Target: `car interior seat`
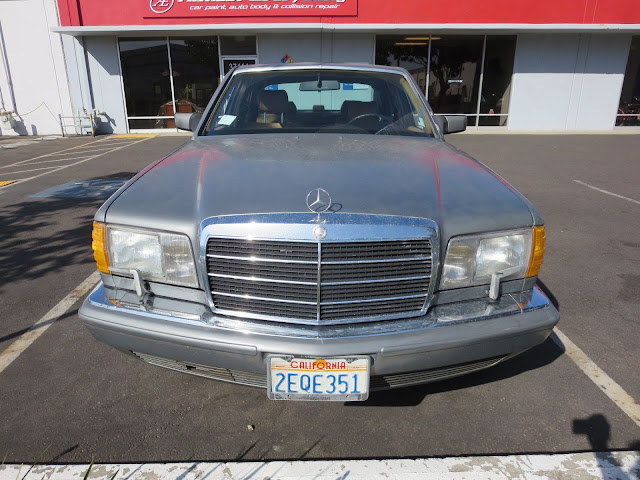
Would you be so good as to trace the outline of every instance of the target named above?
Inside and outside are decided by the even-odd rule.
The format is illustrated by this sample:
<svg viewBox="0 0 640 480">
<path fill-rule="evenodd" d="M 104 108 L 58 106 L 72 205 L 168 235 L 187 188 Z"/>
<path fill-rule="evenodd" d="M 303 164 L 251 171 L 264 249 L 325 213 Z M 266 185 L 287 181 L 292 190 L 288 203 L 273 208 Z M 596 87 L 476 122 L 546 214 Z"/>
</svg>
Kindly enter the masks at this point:
<svg viewBox="0 0 640 480">
<path fill-rule="evenodd" d="M 256 118 L 256 123 L 265 125 L 271 128 L 280 128 L 284 122 L 285 113 L 291 112 L 291 108 L 287 93 L 285 90 L 264 90 L 259 93 L 258 100 L 258 114 Z"/>
</svg>

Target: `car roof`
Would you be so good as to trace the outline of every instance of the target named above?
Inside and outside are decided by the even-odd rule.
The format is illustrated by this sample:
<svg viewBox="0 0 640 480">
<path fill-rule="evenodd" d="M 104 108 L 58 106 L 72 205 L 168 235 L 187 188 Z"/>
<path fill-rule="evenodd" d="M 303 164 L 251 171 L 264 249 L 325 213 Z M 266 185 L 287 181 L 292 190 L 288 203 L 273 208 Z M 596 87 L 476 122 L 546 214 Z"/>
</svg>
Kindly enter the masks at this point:
<svg viewBox="0 0 640 480">
<path fill-rule="evenodd" d="M 303 62 L 301 63 L 288 63 L 266 64 L 245 65 L 239 66 L 234 70 L 234 73 L 274 71 L 301 70 L 336 70 L 391 73 L 405 75 L 409 74 L 404 68 L 398 67 L 375 65 L 363 63 L 323 63 Z"/>
</svg>

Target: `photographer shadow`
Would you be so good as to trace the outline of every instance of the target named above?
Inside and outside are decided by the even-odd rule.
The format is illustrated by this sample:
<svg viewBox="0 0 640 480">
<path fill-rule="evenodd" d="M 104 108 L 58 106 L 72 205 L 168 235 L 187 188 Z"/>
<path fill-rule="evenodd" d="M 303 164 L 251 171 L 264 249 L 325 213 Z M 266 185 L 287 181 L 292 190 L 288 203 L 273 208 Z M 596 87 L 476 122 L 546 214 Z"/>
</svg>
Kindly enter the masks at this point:
<svg viewBox="0 0 640 480">
<path fill-rule="evenodd" d="M 627 472 L 618 461 L 618 460 L 609 450 L 609 443 L 611 436 L 611 427 L 605 416 L 601 414 L 595 414 L 585 419 L 574 419 L 572 430 L 574 434 L 581 434 L 586 436 L 593 451 L 603 478 L 614 478 L 618 480 L 637 480 L 640 476 L 640 460 Z M 634 451 L 640 454 L 640 440 L 636 440 L 629 445 L 629 450 Z"/>
</svg>

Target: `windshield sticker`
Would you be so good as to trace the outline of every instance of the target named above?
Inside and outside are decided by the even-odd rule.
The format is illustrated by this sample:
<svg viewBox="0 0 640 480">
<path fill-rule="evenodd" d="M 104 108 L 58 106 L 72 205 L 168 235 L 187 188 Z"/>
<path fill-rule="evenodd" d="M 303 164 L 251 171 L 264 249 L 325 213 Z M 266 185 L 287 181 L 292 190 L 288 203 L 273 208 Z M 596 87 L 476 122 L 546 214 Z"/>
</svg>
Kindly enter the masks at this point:
<svg viewBox="0 0 640 480">
<path fill-rule="evenodd" d="M 416 120 L 419 127 L 423 129 L 425 128 L 425 123 L 422 117 L 418 116 L 416 116 Z"/>
<path fill-rule="evenodd" d="M 224 115 L 218 120 L 217 124 L 220 125 L 228 126 L 232 124 L 235 120 L 237 117 L 233 115 Z"/>
</svg>

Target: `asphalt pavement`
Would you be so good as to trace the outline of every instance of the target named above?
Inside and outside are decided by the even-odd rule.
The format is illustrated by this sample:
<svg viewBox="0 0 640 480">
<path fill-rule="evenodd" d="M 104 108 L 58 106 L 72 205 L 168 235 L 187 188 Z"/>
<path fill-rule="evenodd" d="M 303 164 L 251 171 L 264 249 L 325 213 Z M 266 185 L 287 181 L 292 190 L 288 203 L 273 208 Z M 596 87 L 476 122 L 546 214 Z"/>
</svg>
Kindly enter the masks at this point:
<svg viewBox="0 0 640 480">
<path fill-rule="evenodd" d="M 393 458 L 620 450 L 640 450 L 640 427 L 551 339 L 518 357 L 483 372 L 420 387 L 373 394 L 363 403 L 270 402 L 263 390 L 211 381 L 150 366 L 95 341 L 76 317 L 79 301 L 0 373 L 0 457 L 11 463 L 31 463 L 45 450 L 39 462 L 136 462 Z M 539 282 L 561 311 L 560 330 L 633 399 L 640 400 L 640 347 L 640 169 L 638 163 L 640 135 L 463 135 L 450 136 L 449 141 L 494 169 L 532 201 L 546 219 L 547 251 Z M 0 181 L 23 180 L 0 188 L 0 356 L 52 308 L 95 271 L 90 244 L 92 216 L 112 187 L 189 140 L 183 136 L 84 138 L 52 140 L 0 150 Z M 36 170 L 54 164 L 56 168 Z"/>
</svg>

